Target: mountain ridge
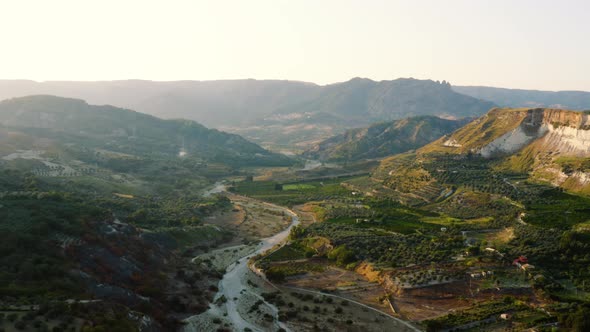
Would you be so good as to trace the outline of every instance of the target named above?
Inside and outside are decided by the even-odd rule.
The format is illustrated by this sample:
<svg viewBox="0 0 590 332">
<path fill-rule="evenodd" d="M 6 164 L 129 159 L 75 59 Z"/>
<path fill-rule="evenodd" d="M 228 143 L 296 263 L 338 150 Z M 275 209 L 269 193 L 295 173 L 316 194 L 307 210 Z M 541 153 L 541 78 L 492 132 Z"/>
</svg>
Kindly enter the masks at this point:
<svg viewBox="0 0 590 332">
<path fill-rule="evenodd" d="M 453 86 L 453 90 L 466 95 L 491 101 L 502 107 L 547 107 L 577 109 L 590 109 L 590 92 L 579 90 L 568 90 L 554 91 L 504 88 L 483 86 Z"/>
<path fill-rule="evenodd" d="M 418 116 L 387 122 L 377 123 L 365 128 L 351 129 L 341 134 L 334 136 L 315 145 L 302 154 L 306 158 L 330 161 L 356 160 L 366 158 L 377 158 L 413 150 L 433 141 L 440 137 L 453 131 L 470 121 L 469 119 L 455 120 L 444 119 L 434 116 Z"/>
<path fill-rule="evenodd" d="M 495 104 L 454 92 L 448 83 L 406 78 L 378 82 L 364 78 L 355 78 L 345 82 L 320 86 L 312 83 L 273 80 L 265 81 L 252 80 L 188 81 L 157 82 L 140 80 L 96 82 L 64 82 L 0 81 L 0 99 L 33 94 L 48 94 L 83 99 L 93 104 L 110 104 L 165 118 L 185 118 L 242 135 L 260 144 L 276 142 L 291 146 L 317 141 L 351 128 L 368 125 L 373 122 L 388 121 L 418 115 L 435 115 L 456 118 L 481 115 Z M 283 133 L 291 130 L 297 131 L 302 140 Z"/>
</svg>

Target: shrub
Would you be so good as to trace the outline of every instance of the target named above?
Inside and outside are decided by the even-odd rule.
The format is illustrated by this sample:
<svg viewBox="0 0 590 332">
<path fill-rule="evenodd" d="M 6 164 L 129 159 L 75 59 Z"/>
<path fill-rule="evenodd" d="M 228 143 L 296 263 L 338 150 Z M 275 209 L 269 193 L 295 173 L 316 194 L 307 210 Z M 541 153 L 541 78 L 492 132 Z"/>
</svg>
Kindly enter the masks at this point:
<svg viewBox="0 0 590 332">
<path fill-rule="evenodd" d="M 26 327 L 26 323 L 24 321 L 20 320 L 14 323 L 14 327 L 20 330 L 24 330 Z"/>
</svg>

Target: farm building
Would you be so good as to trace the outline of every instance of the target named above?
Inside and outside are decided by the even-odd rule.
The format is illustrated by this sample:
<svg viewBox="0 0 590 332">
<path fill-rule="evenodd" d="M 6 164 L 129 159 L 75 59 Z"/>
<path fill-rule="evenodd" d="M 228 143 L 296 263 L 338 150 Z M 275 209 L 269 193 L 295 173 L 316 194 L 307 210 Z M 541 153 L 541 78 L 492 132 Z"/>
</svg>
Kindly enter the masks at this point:
<svg viewBox="0 0 590 332">
<path fill-rule="evenodd" d="M 513 261 L 513 265 L 517 266 L 519 269 L 524 264 L 528 264 L 528 258 L 526 256 L 522 256 L 522 255 Z"/>
<path fill-rule="evenodd" d="M 512 318 L 512 314 L 508 313 L 503 313 L 500 315 L 500 319 L 506 320 L 510 320 Z"/>
</svg>

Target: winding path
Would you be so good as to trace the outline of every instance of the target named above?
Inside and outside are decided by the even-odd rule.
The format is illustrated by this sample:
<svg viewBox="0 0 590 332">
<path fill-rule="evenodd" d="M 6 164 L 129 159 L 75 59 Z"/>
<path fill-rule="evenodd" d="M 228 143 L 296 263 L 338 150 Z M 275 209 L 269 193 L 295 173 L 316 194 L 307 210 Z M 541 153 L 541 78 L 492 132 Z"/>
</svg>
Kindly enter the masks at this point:
<svg viewBox="0 0 590 332">
<path fill-rule="evenodd" d="M 263 301 L 263 304 L 273 312 L 275 318 L 274 323 L 276 329 L 282 328 L 288 331 L 289 330 L 286 325 L 278 320 L 278 309 L 272 304 L 267 302 L 259 295 L 252 291 L 250 285 L 248 285 L 245 277 L 250 270 L 247 256 L 262 254 L 276 245 L 284 241 L 288 236 L 292 228 L 299 224 L 299 219 L 293 211 L 276 205 L 264 202 L 265 205 L 271 206 L 277 208 L 282 209 L 292 217 L 292 222 L 286 229 L 270 237 L 261 240 L 261 243 L 255 252 L 246 255 L 228 267 L 218 286 L 219 290 L 215 297 L 215 302 L 223 297 L 226 301 L 219 306 L 212 304 L 206 312 L 186 319 L 187 324 L 183 330 L 186 332 L 198 331 L 198 322 L 201 315 L 208 315 L 214 317 L 222 317 L 230 322 L 233 330 L 238 331 L 243 331 L 247 329 L 254 331 L 264 331 L 267 329 L 256 325 L 245 317 L 238 310 L 239 306 L 238 302 L 240 297 L 251 296 Z"/>
<path fill-rule="evenodd" d="M 281 243 L 288 237 L 292 228 L 300 223 L 296 213 L 289 209 L 269 203 L 262 202 L 266 205 L 283 210 L 292 217 L 292 222 L 286 229 L 270 237 L 261 240 L 261 243 L 255 252 L 245 255 L 228 267 L 218 286 L 219 290 L 215 297 L 215 302 L 223 297 L 226 301 L 219 306 L 212 304 L 206 312 L 189 318 L 184 321 L 188 324 L 184 327 L 184 332 L 194 332 L 199 331 L 198 323 L 203 315 L 222 318 L 230 322 L 233 330 L 240 331 L 247 329 L 254 331 L 266 331 L 267 329 L 257 325 L 243 316 L 238 309 L 238 302 L 245 292 L 261 301 L 273 312 L 275 328 L 280 328 L 289 331 L 286 325 L 278 320 L 278 308 L 265 300 L 259 295 L 252 291 L 250 285 L 247 284 L 246 277 L 249 271 L 254 273 L 263 279 L 273 287 L 277 289 L 285 288 L 314 294 L 342 299 L 376 312 L 394 320 L 406 327 L 408 331 L 421 331 L 411 324 L 380 310 L 350 299 L 317 291 L 291 287 L 279 287 L 270 282 L 262 271 L 256 268 L 254 264 L 249 264 L 247 257 L 261 254 Z M 221 192 L 222 185 L 216 184 L 212 192 L 217 193 Z"/>
<path fill-rule="evenodd" d="M 417 332 L 421 332 L 422 331 L 410 323 L 396 317 L 383 311 L 362 303 L 340 296 L 328 293 L 301 288 L 288 286 L 280 286 L 279 289 L 287 289 L 323 296 L 330 297 L 338 299 L 345 300 L 349 302 L 376 312 L 382 315 L 392 319 L 403 325 L 409 329 L 409 330 Z"/>
</svg>

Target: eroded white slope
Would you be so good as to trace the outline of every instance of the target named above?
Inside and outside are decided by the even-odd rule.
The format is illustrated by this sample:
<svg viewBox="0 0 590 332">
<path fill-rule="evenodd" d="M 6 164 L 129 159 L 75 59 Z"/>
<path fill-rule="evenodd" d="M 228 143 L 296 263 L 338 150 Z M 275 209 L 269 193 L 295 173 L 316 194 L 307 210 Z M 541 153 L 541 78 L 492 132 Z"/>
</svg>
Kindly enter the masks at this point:
<svg viewBox="0 0 590 332">
<path fill-rule="evenodd" d="M 515 129 L 506 133 L 480 149 L 479 152 L 482 156 L 488 158 L 500 154 L 511 154 L 516 152 L 538 139 L 542 139 L 539 144 L 544 150 L 560 155 L 585 157 L 590 156 L 590 117 L 586 114 L 576 113 L 568 111 L 552 112 L 541 117 L 536 113 L 532 114 Z"/>
<path fill-rule="evenodd" d="M 590 156 L 590 130 L 586 130 L 581 128 L 574 128 L 567 126 L 560 126 L 556 128 L 552 125 L 549 125 L 549 133 L 543 138 L 542 145 L 551 151 L 558 152 L 563 155 L 579 156 L 583 157 L 586 156 Z"/>
<path fill-rule="evenodd" d="M 546 125 L 539 126 L 536 130 L 533 128 L 524 128 L 524 126 L 531 126 L 527 124 L 522 124 L 511 131 L 506 133 L 480 149 L 479 153 L 485 158 L 489 158 L 495 155 L 502 154 L 511 154 L 518 151 L 547 133 L 548 129 Z"/>
</svg>

